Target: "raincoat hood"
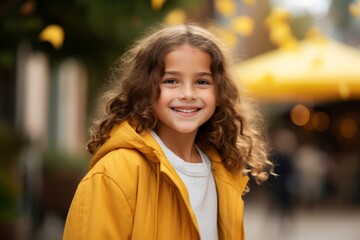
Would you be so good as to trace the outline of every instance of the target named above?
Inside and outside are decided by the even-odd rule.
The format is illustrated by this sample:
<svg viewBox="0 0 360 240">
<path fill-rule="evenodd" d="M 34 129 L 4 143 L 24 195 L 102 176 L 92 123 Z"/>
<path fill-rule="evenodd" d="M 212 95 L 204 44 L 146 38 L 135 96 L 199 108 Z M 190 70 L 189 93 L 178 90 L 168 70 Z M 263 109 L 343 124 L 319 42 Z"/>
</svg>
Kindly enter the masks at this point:
<svg viewBox="0 0 360 240">
<path fill-rule="evenodd" d="M 98 150 L 94 155 L 89 165 L 90 169 L 103 157 L 108 153 L 114 150 L 122 148 L 129 149 L 135 149 L 147 156 L 149 160 L 155 163 L 160 161 L 159 154 L 159 147 L 157 143 L 148 131 L 143 131 L 145 132 L 139 134 L 135 131 L 134 127 L 127 122 L 123 122 L 117 126 L 112 129 L 110 136 L 107 140 Z"/>
</svg>

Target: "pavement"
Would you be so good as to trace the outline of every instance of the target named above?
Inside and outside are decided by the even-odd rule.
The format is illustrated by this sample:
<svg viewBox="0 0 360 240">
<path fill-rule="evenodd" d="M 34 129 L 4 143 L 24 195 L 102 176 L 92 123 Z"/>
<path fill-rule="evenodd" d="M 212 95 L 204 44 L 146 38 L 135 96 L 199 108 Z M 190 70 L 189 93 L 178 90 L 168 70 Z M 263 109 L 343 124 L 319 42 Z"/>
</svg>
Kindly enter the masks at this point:
<svg viewBox="0 0 360 240">
<path fill-rule="evenodd" d="M 253 198 L 249 199 L 245 199 L 244 219 L 245 225 L 246 240 L 258 240 L 262 239 L 271 240 L 360 240 L 360 206 L 356 205 L 338 205 L 334 204 L 320 205 L 310 207 L 300 206 L 294 208 L 291 214 L 285 214 L 282 217 L 276 207 L 271 205 L 271 203 L 262 197 L 258 199 Z"/>
</svg>

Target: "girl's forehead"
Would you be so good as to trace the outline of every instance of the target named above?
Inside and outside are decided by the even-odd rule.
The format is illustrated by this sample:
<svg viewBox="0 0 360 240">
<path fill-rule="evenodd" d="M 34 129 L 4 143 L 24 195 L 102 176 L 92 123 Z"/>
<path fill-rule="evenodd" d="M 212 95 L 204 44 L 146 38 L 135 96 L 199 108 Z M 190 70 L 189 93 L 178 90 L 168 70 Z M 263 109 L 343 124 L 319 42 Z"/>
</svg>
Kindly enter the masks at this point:
<svg viewBox="0 0 360 240">
<path fill-rule="evenodd" d="M 173 48 L 165 54 L 165 58 L 170 54 L 176 52 L 187 51 L 193 53 L 202 53 L 206 54 L 211 58 L 212 58 L 211 54 L 207 51 L 206 51 L 202 48 L 189 43 L 184 43 L 182 44 L 177 46 Z"/>
<path fill-rule="evenodd" d="M 194 68 L 200 62 L 210 67 L 211 62 L 211 58 L 209 54 L 205 52 L 198 48 L 194 47 L 190 45 L 183 45 L 176 48 L 174 49 L 165 56 L 165 63 L 167 66 L 167 63 L 172 62 L 186 64 L 186 65 L 193 64 Z"/>
</svg>

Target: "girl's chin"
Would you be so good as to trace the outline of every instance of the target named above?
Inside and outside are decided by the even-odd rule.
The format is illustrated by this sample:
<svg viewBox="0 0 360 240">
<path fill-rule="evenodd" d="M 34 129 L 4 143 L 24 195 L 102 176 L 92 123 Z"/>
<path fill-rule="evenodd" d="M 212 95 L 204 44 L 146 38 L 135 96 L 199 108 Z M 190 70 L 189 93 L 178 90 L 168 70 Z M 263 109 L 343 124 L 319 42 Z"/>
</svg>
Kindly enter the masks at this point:
<svg viewBox="0 0 360 240">
<path fill-rule="evenodd" d="M 193 126 L 186 127 L 182 126 L 183 127 L 178 127 L 173 129 L 173 133 L 176 134 L 196 134 L 198 129 Z"/>
</svg>

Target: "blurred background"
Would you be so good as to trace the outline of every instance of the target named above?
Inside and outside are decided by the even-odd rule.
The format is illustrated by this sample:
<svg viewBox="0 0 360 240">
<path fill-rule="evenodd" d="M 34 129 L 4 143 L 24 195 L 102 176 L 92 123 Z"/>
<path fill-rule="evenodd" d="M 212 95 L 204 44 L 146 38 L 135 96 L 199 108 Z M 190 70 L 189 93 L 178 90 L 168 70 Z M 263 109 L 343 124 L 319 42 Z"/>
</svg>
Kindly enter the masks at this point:
<svg viewBox="0 0 360 240">
<path fill-rule="evenodd" d="M 259 105 L 264 114 L 273 151 L 270 157 L 275 163 L 278 176 L 259 186 L 251 182 L 251 191 L 245 197 L 245 227 L 248 240 L 263 239 L 341 239 L 354 240 L 360 237 L 360 23 L 360 0 L 117 0 L 21 0 L 1 0 L 0 5 L 0 239 L 61 239 L 66 214 L 77 185 L 85 173 L 90 156 L 85 149 L 89 126 L 100 94 L 105 84 L 109 67 L 142 32 L 155 23 L 174 24 L 197 21 L 214 29 L 232 51 L 237 60 L 236 70 L 240 83 Z"/>
</svg>

